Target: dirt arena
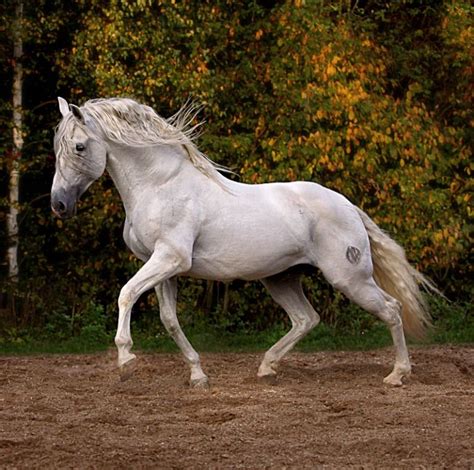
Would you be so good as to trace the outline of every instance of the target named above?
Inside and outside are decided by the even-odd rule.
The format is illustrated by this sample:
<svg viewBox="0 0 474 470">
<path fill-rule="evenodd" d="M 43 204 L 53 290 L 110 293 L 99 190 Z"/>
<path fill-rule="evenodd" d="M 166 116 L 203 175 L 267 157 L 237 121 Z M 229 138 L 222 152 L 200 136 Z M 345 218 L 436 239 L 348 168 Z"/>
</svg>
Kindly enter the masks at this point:
<svg viewBox="0 0 474 470">
<path fill-rule="evenodd" d="M 237 468 L 252 469 L 277 468 L 419 468 L 474 468 L 474 394 L 473 379 L 474 349 L 467 347 L 412 348 L 414 374 L 405 387 L 389 388 L 381 384 L 383 376 L 390 371 L 392 351 L 291 353 L 284 361 L 277 384 L 273 386 L 257 382 L 255 375 L 261 354 L 202 354 L 203 365 L 211 378 L 211 390 L 191 390 L 186 387 L 187 370 L 178 354 L 140 354 L 136 375 L 127 382 L 120 382 L 114 368 L 115 353 L 111 351 L 103 354 L 20 357 L 0 357 L 0 468 L 143 468 L 178 469 Z"/>
</svg>

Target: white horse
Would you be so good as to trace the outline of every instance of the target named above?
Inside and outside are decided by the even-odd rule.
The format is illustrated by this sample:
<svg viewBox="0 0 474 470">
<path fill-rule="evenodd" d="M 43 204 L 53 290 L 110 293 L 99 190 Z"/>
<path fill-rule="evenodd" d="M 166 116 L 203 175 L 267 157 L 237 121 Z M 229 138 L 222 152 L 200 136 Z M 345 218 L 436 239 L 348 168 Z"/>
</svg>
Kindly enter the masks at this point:
<svg viewBox="0 0 474 470">
<path fill-rule="evenodd" d="M 273 298 L 290 316 L 292 329 L 267 351 L 258 370 L 258 378 L 274 379 L 280 359 L 320 321 L 320 317 L 307 300 L 301 286 L 301 267 L 308 265 L 319 268 L 328 282 L 364 309 L 376 315 L 388 325 L 394 342 L 396 357 L 393 371 L 384 379 L 385 383 L 398 386 L 411 370 L 403 329 L 411 334 L 419 337 L 430 324 L 430 317 L 417 284 L 433 287 L 422 275 L 408 264 L 403 249 L 390 238 L 363 212 L 341 195 L 316 183 L 300 182 L 250 185 L 231 181 L 219 173 L 220 168 L 199 151 L 193 141 L 196 128 L 190 125 L 195 114 L 192 107 L 184 108 L 171 118 L 163 119 L 149 107 L 128 99 L 102 99 L 89 101 L 80 108 L 58 97 L 62 118 L 55 135 L 56 170 L 51 191 L 52 211 L 62 219 L 74 215 L 77 201 L 90 185 L 107 170 L 119 191 L 126 213 L 124 236 L 126 244 L 144 264 L 122 289 L 118 300 L 119 314 L 115 342 L 118 349 L 118 363 L 123 379 L 129 375 L 136 358 L 131 352 L 130 316 L 132 307 L 142 293 L 154 287 L 159 299 L 161 320 L 181 350 L 190 367 L 190 385 L 197 387 L 208 387 L 208 379 L 201 367 L 200 359 L 181 329 L 176 314 L 177 276 L 188 276 L 212 280 L 261 280 Z"/>
</svg>

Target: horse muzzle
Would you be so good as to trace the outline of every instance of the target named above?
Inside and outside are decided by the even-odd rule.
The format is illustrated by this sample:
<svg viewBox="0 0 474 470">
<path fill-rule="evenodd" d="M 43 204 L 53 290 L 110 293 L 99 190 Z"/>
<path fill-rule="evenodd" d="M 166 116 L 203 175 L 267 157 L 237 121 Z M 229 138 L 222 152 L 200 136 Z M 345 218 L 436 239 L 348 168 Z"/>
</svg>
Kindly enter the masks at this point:
<svg viewBox="0 0 474 470">
<path fill-rule="evenodd" d="M 61 188 L 51 193 L 51 208 L 54 214 L 61 219 L 65 219 L 73 217 L 76 213 L 76 208 L 77 202 L 76 191 L 67 192 Z"/>
</svg>

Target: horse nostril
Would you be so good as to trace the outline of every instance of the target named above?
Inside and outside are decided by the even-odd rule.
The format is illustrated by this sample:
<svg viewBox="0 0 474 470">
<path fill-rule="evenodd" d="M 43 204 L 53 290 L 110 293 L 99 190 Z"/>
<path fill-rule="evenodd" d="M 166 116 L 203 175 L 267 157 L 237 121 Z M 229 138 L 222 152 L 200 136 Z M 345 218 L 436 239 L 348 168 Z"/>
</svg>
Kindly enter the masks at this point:
<svg viewBox="0 0 474 470">
<path fill-rule="evenodd" d="M 70 189 L 67 193 L 63 188 L 59 188 L 52 191 L 51 196 L 51 208 L 53 213 L 59 218 L 64 219 L 71 217 L 75 215 L 76 205 L 76 198 L 73 191 Z"/>
<path fill-rule="evenodd" d="M 59 200 L 53 200 L 51 206 L 52 209 L 54 213 L 58 216 L 62 218 L 67 212 L 67 208 L 65 203 L 63 201 Z"/>
</svg>

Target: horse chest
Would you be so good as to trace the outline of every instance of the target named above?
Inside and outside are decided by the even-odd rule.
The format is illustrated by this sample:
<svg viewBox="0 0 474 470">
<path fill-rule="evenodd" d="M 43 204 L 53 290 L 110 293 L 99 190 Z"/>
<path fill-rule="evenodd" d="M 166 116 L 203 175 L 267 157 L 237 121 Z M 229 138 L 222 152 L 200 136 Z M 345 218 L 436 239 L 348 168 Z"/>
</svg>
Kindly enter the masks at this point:
<svg viewBox="0 0 474 470">
<path fill-rule="evenodd" d="M 152 255 L 152 251 L 147 245 L 143 238 L 142 234 L 134 228 L 134 226 L 127 220 L 125 223 L 123 235 L 124 240 L 129 249 L 141 260 L 145 261 Z"/>
</svg>

